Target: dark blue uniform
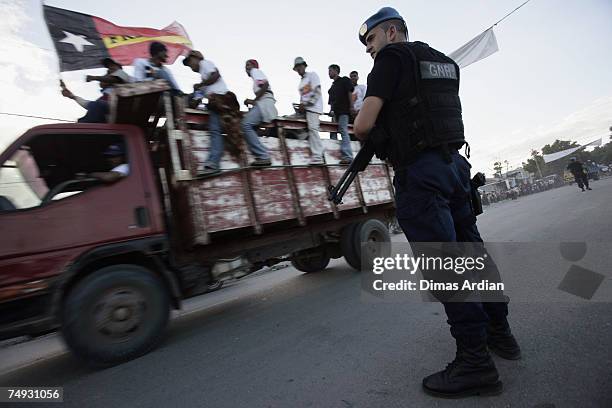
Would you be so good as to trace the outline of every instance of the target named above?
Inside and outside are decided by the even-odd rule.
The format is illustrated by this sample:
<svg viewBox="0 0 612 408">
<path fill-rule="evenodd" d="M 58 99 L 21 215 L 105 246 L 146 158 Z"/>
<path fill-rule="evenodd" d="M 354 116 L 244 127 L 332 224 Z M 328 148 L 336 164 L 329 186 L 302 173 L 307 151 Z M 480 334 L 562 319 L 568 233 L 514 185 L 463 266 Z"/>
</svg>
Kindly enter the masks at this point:
<svg viewBox="0 0 612 408">
<path fill-rule="evenodd" d="M 394 181 L 397 218 L 409 242 L 482 242 L 476 223 L 471 199 L 470 164 L 458 151 L 465 143 L 459 96 L 459 68 L 456 63 L 443 54 L 423 43 L 400 42 L 387 45 L 377 53 L 372 71 L 369 75 L 366 98 L 373 96 L 383 99 L 384 103 L 375 124 L 387 136 L 381 144 L 379 136 L 375 137 L 377 156 L 379 151 L 392 163 L 395 171 Z M 448 302 L 448 298 L 439 298 L 443 303 L 457 346 L 456 359 L 445 369 L 423 379 L 424 390 L 432 395 L 454 397 L 502 392 L 502 385 L 488 348 L 506 359 L 520 359 L 520 349 L 511 332 L 506 318 L 508 311 L 507 302 Z M 384 21 L 394 20 L 399 27 L 406 25 L 395 9 L 383 8 L 364 23 L 360 31 L 360 40 L 365 44 L 369 32 Z M 495 266 L 490 260 L 488 268 L 496 272 Z"/>
<path fill-rule="evenodd" d="M 470 197 L 470 165 L 466 159 L 455 150 L 450 148 L 451 163 L 447 161 L 440 149 L 431 149 L 419 154 L 415 161 L 395 172 L 394 184 L 396 195 L 397 218 L 409 242 L 483 242 L 478 229 L 473 221 Z M 444 304 L 453 337 L 468 338 L 485 342 L 487 334 L 487 325 L 490 319 L 497 321 L 506 319 L 508 311 L 507 304 L 503 302 L 479 303 L 448 302 Z"/>
</svg>

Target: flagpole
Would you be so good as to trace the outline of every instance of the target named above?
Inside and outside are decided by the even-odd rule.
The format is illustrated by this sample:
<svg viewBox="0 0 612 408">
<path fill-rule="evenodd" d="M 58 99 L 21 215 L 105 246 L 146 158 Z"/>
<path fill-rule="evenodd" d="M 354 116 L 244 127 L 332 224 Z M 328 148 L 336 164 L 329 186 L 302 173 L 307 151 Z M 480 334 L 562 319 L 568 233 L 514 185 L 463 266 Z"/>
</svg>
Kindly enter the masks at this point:
<svg viewBox="0 0 612 408">
<path fill-rule="evenodd" d="M 49 30 L 49 26 L 47 21 L 46 21 L 44 9 L 45 5 L 45 0 L 41 0 L 40 2 L 42 10 L 43 10 L 43 18 L 45 21 L 45 25 L 47 26 L 47 30 L 51 39 L 54 48 L 58 63 L 57 67 L 58 77 L 60 85 L 61 89 L 63 84 L 63 79 L 61 75 L 61 69 L 59 55 L 57 48 Z"/>
</svg>

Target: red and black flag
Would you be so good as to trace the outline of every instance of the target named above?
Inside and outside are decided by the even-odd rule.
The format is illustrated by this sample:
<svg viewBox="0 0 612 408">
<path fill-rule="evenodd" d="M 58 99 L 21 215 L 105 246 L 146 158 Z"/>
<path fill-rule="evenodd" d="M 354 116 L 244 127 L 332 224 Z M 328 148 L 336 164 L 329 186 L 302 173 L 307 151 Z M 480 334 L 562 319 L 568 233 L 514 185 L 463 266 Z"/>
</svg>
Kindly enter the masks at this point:
<svg viewBox="0 0 612 408">
<path fill-rule="evenodd" d="M 192 45 L 186 32 L 180 24 L 176 22 L 161 30 L 136 27 L 120 27 L 98 17 L 44 5 L 43 7 L 45 19 L 60 60 L 60 71 L 69 71 L 102 67 L 101 59 L 109 57 L 123 65 L 130 65 L 135 58 L 149 58 L 149 44 L 155 41 L 164 43 L 168 50 L 168 64 L 172 64 L 179 55 L 185 54 L 191 49 Z"/>
</svg>

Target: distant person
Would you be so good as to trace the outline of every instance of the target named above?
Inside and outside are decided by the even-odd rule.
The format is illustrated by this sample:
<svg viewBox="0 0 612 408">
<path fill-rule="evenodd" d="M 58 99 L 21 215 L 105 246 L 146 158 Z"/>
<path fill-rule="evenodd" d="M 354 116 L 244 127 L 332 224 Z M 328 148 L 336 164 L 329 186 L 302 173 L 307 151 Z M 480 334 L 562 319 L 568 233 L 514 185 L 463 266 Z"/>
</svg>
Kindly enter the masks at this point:
<svg viewBox="0 0 612 408">
<path fill-rule="evenodd" d="M 589 186 L 588 177 L 584 170 L 582 163 L 575 158 L 577 157 L 572 157 L 569 164 L 568 164 L 567 168 L 573 175 L 578 186 L 583 193 L 585 190 L 585 185 L 587 190 L 593 190 Z"/>
<path fill-rule="evenodd" d="M 308 139 L 311 152 L 311 157 L 309 165 L 320 165 L 324 164 L 323 153 L 324 148 L 319 135 L 320 123 L 320 116 L 323 112 L 323 106 L 321 90 L 321 83 L 318 75 L 314 72 L 306 72 L 307 64 L 305 60 L 301 57 L 296 57 L 294 61 L 294 65 L 293 69 L 301 78 L 298 88 L 300 96 L 300 103 L 297 111 L 305 114 L 308 128 Z"/>
<path fill-rule="evenodd" d="M 166 80 L 175 94 L 182 94 L 181 90 L 173 76 L 171 71 L 164 65 L 167 61 L 167 47 L 163 44 L 159 42 L 152 42 L 149 47 L 150 58 L 138 58 L 133 61 L 135 82 L 150 81 L 156 79 L 162 79 Z"/>
<path fill-rule="evenodd" d="M 263 144 L 254 128 L 262 123 L 270 123 L 279 115 L 275 106 L 275 99 L 268 80 L 264 73 L 259 68 L 259 64 L 255 59 L 251 59 L 245 62 L 245 70 L 247 74 L 253 81 L 253 90 L 255 94 L 255 99 L 245 99 L 244 104 L 253 107 L 243 117 L 241 124 L 242 131 L 250 150 L 255 157 L 255 161 L 251 163 L 251 166 L 270 166 L 271 162 L 269 153 Z"/>
<path fill-rule="evenodd" d="M 341 157 L 340 164 L 350 164 L 352 160 L 352 152 L 350 138 L 348 131 L 349 118 L 353 103 L 352 98 L 353 86 L 349 78 L 340 76 L 340 66 L 333 64 L 328 67 L 328 77 L 334 81 L 328 92 L 329 96 L 329 103 L 331 107 L 331 114 L 338 126 L 342 138 L 341 147 Z M 330 138 L 336 140 L 338 134 L 332 131 Z"/>
<path fill-rule="evenodd" d="M 358 84 L 359 76 L 357 71 L 352 71 L 350 74 L 350 79 L 352 84 L 354 88 L 352 95 L 353 99 L 353 109 L 351 113 L 352 121 L 356 117 L 360 110 L 363 105 L 363 101 L 367 90 L 366 84 Z"/>
</svg>

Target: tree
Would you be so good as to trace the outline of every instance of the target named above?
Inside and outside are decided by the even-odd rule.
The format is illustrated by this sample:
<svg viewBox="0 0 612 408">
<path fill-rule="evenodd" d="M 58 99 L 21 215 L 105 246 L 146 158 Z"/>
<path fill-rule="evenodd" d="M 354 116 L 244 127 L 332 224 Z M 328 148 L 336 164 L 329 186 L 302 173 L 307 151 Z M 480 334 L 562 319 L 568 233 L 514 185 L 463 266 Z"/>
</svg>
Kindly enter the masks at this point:
<svg viewBox="0 0 612 408">
<path fill-rule="evenodd" d="M 584 152 L 589 154 L 589 159 L 599 164 L 608 164 L 612 163 L 612 142 L 605 143 L 605 145 L 597 147 L 591 152 Z"/>
<path fill-rule="evenodd" d="M 581 146 L 576 142 L 572 141 L 561 140 L 557 139 L 552 144 L 548 144 L 541 148 L 543 154 L 550 154 L 558 152 L 569 149 L 575 147 Z"/>
<path fill-rule="evenodd" d="M 549 174 L 545 173 L 546 168 L 543 157 L 537 150 L 531 150 L 531 158 L 528 159 L 527 162 L 523 162 L 523 167 L 527 172 L 535 174 L 539 177 L 542 177 Z"/>
<path fill-rule="evenodd" d="M 546 176 L 554 174 L 557 174 L 562 177 L 567 164 L 567 160 L 561 159 L 548 163 L 544 163 L 543 155 L 555 153 L 575 147 L 581 146 L 575 141 L 561 140 L 557 139 L 551 144 L 547 144 L 541 148 L 542 154 L 541 156 L 536 150 L 532 150 L 531 156 L 523 166 L 524 169 L 539 176 L 538 165 L 542 176 Z M 578 156 L 581 154 L 577 152 L 576 155 Z"/>
<path fill-rule="evenodd" d="M 541 148 L 542 155 L 536 150 L 531 150 L 530 157 L 527 161 L 522 163 L 524 169 L 539 176 L 538 165 L 543 177 L 554 174 L 563 175 L 570 158 L 562 158 L 549 163 L 544 163 L 543 154 L 550 154 L 580 146 L 577 142 L 557 139 L 551 144 L 547 144 Z M 599 164 L 608 164 L 612 163 L 612 142 L 608 141 L 605 145 L 597 147 L 591 152 L 580 149 L 573 154 L 578 160 L 584 163 L 591 160 Z M 497 170 L 498 164 L 501 172 L 501 162 L 496 162 L 493 169 Z"/>
</svg>

